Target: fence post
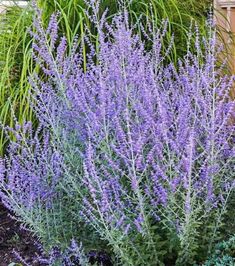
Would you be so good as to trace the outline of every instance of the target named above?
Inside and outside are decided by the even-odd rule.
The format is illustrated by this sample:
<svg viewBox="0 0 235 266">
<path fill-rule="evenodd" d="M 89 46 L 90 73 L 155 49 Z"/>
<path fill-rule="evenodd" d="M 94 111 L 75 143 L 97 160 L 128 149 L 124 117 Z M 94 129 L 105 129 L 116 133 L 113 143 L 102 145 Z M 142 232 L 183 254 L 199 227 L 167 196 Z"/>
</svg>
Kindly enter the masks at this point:
<svg viewBox="0 0 235 266">
<path fill-rule="evenodd" d="M 235 74 L 235 20 L 235 0 L 214 0 L 215 20 L 217 27 L 218 27 L 218 31 L 222 41 L 225 45 L 224 53 L 221 55 L 227 57 L 230 70 L 231 70 L 232 74 Z M 235 89 L 234 87 L 231 91 L 231 96 L 232 94 L 233 99 L 235 99 Z"/>
</svg>

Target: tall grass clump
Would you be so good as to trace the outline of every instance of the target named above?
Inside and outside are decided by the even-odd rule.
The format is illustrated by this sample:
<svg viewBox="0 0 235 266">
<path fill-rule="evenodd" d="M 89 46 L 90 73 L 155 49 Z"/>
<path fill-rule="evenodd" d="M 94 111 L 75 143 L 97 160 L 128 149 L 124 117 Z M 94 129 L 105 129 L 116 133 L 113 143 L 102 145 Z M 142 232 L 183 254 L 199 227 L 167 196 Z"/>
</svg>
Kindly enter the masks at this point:
<svg viewBox="0 0 235 266">
<path fill-rule="evenodd" d="M 1 198 L 6 207 L 15 213 L 16 217 L 39 237 L 46 251 L 56 246 L 65 251 L 72 241 L 82 242 L 85 256 L 92 251 L 109 253 L 114 265 L 191 265 L 205 261 L 207 256 L 213 252 L 216 243 L 224 238 L 223 231 L 228 223 L 225 219 L 234 189 L 234 163 L 235 159 L 234 126 L 231 122 L 234 112 L 235 102 L 231 101 L 229 91 L 234 79 L 221 75 L 221 69 L 216 66 L 217 46 L 214 29 L 208 26 L 209 38 L 201 38 L 197 33 L 195 45 L 191 50 L 191 35 L 188 35 L 187 52 L 175 68 L 173 63 L 165 64 L 167 56 L 162 41 L 167 33 L 167 23 L 163 21 L 160 28 L 149 26 L 143 33 L 152 45 L 145 50 L 146 44 L 134 30 L 136 26 L 129 22 L 129 15 L 125 9 L 108 22 L 105 11 L 102 16 L 98 16 L 98 1 L 91 1 L 89 19 L 98 33 L 98 43 L 94 44 L 86 33 L 84 43 L 69 45 L 66 37 L 58 36 L 58 15 L 53 15 L 46 30 L 42 27 L 40 11 L 34 22 L 35 31 L 31 31 L 33 38 L 33 57 L 40 71 L 30 77 L 32 93 L 32 107 L 39 122 L 38 130 L 33 130 L 31 122 L 17 123 L 14 128 L 5 127 L 6 134 L 15 136 L 15 141 L 11 141 L 8 151 L 9 156 L 1 160 Z M 84 60 L 84 46 L 90 47 Z M 53 261 L 53 265 L 62 265 L 57 261 Z M 86 59 L 86 71 L 83 70 Z"/>
<path fill-rule="evenodd" d="M 17 117 L 21 123 L 25 120 L 33 120 L 32 111 L 29 106 L 28 95 L 29 85 L 27 79 L 28 75 L 32 72 L 33 66 L 31 58 L 31 48 L 32 42 L 27 30 L 32 23 L 32 12 L 29 8 L 23 9 L 16 7 L 12 7 L 5 13 L 0 14 L 0 89 L 0 121 L 5 125 L 13 125 L 14 121 L 14 116 L 18 116 Z M 7 140 L 4 135 L 4 131 L 0 131 L 0 152 L 2 156 Z"/>
<path fill-rule="evenodd" d="M 197 23 L 200 29 L 202 35 L 206 35 L 205 27 L 206 21 L 211 5 L 211 0 L 202 1 L 190 0 L 186 2 L 175 0 L 170 0 L 166 1 L 162 0 L 122 0 L 116 1 L 108 0 L 104 0 L 100 3 L 98 16 L 101 16 L 104 11 L 108 8 L 109 10 L 108 20 L 112 19 L 113 16 L 119 12 L 120 5 L 127 8 L 130 21 L 137 24 L 135 31 L 141 34 L 142 32 L 139 18 L 141 17 L 142 24 L 146 25 L 151 22 L 155 27 L 159 27 L 161 24 L 163 19 L 168 21 L 168 30 L 164 40 L 164 46 L 166 49 L 171 41 L 172 34 L 174 33 L 175 37 L 173 44 L 173 48 L 168 59 L 176 63 L 178 58 L 183 56 L 187 50 L 184 44 L 186 42 L 188 30 L 192 21 Z M 87 16 L 87 1 L 85 0 L 66 1 L 60 0 L 53 0 L 43 1 L 39 0 L 39 5 L 43 11 L 43 20 L 48 21 L 52 13 L 58 11 L 62 12 L 59 23 L 59 26 L 65 34 L 68 40 L 71 41 L 74 34 L 82 34 L 83 30 L 84 26 L 90 29 L 94 39 L 97 39 L 97 32 L 90 22 Z M 78 27 L 83 23 L 83 27 Z"/>
</svg>

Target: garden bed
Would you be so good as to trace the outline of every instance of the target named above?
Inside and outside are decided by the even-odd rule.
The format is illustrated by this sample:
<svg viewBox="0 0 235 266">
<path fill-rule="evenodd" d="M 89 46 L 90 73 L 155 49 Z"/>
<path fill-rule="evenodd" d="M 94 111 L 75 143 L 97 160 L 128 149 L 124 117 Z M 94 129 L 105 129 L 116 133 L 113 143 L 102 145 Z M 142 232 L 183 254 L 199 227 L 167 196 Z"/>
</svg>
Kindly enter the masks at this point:
<svg viewBox="0 0 235 266">
<path fill-rule="evenodd" d="M 13 262 L 17 262 L 16 257 L 13 251 L 17 251 L 25 258 L 27 262 L 32 263 L 33 259 L 38 251 L 36 246 L 35 246 L 33 238 L 30 233 L 22 229 L 21 229 L 20 225 L 9 216 L 9 212 L 4 208 L 2 204 L 0 204 L 0 266 L 6 266 Z M 32 264 L 35 266 L 37 264 Z"/>
<path fill-rule="evenodd" d="M 43 12 L 34 5 L 29 20 L 31 26 L 28 31 L 28 23 L 24 22 L 22 46 L 28 48 L 19 52 L 16 62 L 6 61 L 12 56 L 11 49 L 0 59 L 9 69 L 3 76 L 1 95 L 7 94 L 7 106 L 2 106 L 3 111 L 0 115 L 0 123 L 5 141 L 0 145 L 0 198 L 9 211 L 0 204 L 0 265 L 13 266 L 82 266 L 101 265 L 106 266 L 125 265 L 132 266 L 235 265 L 234 253 L 235 241 L 233 226 L 234 218 L 230 210 L 234 200 L 235 130 L 232 121 L 235 103 L 229 95 L 235 78 L 225 75 L 227 68 L 217 59 L 221 52 L 217 45 L 217 31 L 211 18 L 202 28 L 183 22 L 185 46 L 183 50 L 179 50 L 178 31 L 171 26 L 171 20 L 158 21 L 157 8 L 150 7 L 147 13 L 156 18 L 149 19 L 149 15 L 131 18 L 132 10 L 129 6 L 119 5 L 117 13 L 111 16 L 100 7 L 100 1 L 87 0 L 87 10 L 80 6 L 77 15 L 85 14 L 73 29 L 65 18 L 62 7 L 45 21 Z M 17 98 L 9 94 L 17 88 Z M 67 9 L 74 10 L 73 0 Z M 19 25 L 9 28 L 11 33 Z M 60 23 L 65 19 L 65 29 Z M 13 104 L 8 98 L 15 99 Z M 16 32 L 16 41 L 20 35 Z M 37 244 L 38 239 L 43 246 Z"/>
</svg>

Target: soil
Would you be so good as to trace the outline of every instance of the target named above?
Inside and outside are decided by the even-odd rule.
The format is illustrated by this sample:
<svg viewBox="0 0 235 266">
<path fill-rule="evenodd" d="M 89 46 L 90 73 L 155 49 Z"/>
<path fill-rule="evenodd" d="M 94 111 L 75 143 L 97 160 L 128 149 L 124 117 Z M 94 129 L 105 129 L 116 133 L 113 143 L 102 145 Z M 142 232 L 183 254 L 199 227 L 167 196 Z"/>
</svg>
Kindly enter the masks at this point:
<svg viewBox="0 0 235 266">
<path fill-rule="evenodd" d="M 4 207 L 0 202 L 0 266 L 7 266 L 11 263 L 19 263 L 13 251 L 14 250 L 20 254 L 30 265 L 36 265 L 32 263 L 36 253 L 38 253 L 38 250 L 34 243 L 34 240 L 31 234 L 25 230 L 21 229 L 20 224 L 13 220 L 10 216 L 8 211 Z"/>
</svg>

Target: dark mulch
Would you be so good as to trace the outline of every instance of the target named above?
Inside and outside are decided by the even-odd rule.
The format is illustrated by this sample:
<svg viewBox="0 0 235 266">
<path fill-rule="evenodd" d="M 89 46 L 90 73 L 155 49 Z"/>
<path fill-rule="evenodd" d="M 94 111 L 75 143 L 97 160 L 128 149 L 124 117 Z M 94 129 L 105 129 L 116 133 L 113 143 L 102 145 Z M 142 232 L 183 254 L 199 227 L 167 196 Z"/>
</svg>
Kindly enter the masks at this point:
<svg viewBox="0 0 235 266">
<path fill-rule="evenodd" d="M 26 260 L 30 265 L 32 262 L 34 257 L 38 250 L 34 243 L 34 240 L 30 233 L 22 229 L 18 223 L 9 216 L 9 213 L 0 202 L 0 266 L 8 266 L 12 262 L 18 263 L 15 254 L 14 256 L 13 250 L 15 250 L 21 254 Z"/>
</svg>

